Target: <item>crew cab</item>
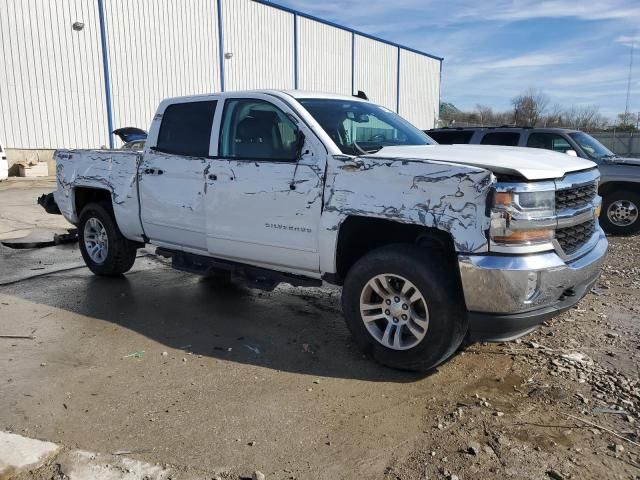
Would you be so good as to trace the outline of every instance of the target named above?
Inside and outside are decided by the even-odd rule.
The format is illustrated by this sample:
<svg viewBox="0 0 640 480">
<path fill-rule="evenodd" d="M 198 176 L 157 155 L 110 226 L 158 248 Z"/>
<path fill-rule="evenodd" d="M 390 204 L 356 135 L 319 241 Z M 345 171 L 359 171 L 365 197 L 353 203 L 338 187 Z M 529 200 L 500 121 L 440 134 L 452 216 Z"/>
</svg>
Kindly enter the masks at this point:
<svg viewBox="0 0 640 480">
<path fill-rule="evenodd" d="M 157 253 L 170 258 L 175 268 L 205 275 L 227 275 L 247 281 L 256 288 L 273 289 L 280 281 L 299 286 L 320 286 L 324 282 L 342 287 L 342 305 L 346 322 L 356 342 L 378 362 L 398 369 L 430 370 L 448 358 L 465 339 L 508 340 L 526 334 L 548 318 L 576 304 L 597 281 L 608 243 L 597 222 L 600 200 L 596 192 L 599 176 L 595 163 L 541 150 L 470 146 L 441 146 L 392 111 L 359 98 L 307 92 L 265 90 L 214 94 L 167 99 L 159 105 L 142 152 L 115 150 L 57 150 L 57 188 L 54 201 L 65 218 L 78 226 L 80 250 L 88 267 L 98 275 L 121 275 L 133 267 L 137 249 L 146 244 L 157 245 Z"/>
<path fill-rule="evenodd" d="M 611 234 L 624 235 L 640 233 L 640 167 L 640 158 L 625 158 L 615 154 L 590 135 L 582 131 L 562 128 L 496 127 L 483 127 L 451 128 L 447 127 L 425 131 L 440 144 L 474 144 L 515 146 L 545 149 L 590 160 L 598 165 L 601 176 L 599 186 L 599 194 L 603 199 L 603 206 L 600 221 L 604 230 Z"/>
</svg>

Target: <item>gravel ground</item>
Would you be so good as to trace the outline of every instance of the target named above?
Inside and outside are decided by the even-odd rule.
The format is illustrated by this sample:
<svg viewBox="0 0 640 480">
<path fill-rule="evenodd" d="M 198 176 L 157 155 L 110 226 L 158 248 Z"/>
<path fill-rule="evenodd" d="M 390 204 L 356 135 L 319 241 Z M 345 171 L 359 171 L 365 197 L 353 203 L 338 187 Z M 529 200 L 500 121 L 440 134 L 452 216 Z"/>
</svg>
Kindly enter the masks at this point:
<svg viewBox="0 0 640 480">
<path fill-rule="evenodd" d="M 639 383 L 640 253 L 638 238 L 613 238 L 602 280 L 579 305 L 514 343 L 471 345 L 430 375 L 420 376 L 384 369 L 364 358 L 352 344 L 339 311 L 339 291 L 282 287 L 269 294 L 240 287 L 222 288 L 202 279 L 173 270 L 153 256 L 139 258 L 133 271 L 122 279 L 98 279 L 80 265 L 74 245 L 19 252 L 0 247 L 0 285 L 0 302 L 0 334 L 33 334 L 35 339 L 0 339 L 0 429 L 77 448 L 106 453 L 127 451 L 132 458 L 169 467 L 190 477 L 240 479 L 259 469 L 269 479 L 604 479 L 640 479 Z M 11 231 L 41 224 L 36 217 L 11 228 L 17 212 L 6 215 L 8 205 L 19 205 L 51 187 L 50 183 L 0 185 L 0 225 Z M 20 479 L 65 478 L 54 464 Z"/>
</svg>

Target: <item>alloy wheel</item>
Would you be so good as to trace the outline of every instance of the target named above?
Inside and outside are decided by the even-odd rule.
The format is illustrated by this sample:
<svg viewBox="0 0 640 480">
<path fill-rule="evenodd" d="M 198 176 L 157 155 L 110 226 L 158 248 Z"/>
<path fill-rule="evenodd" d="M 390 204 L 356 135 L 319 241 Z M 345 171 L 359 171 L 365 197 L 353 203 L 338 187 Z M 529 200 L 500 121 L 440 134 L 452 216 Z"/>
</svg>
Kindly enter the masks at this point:
<svg viewBox="0 0 640 480">
<path fill-rule="evenodd" d="M 91 218 L 85 223 L 84 230 L 84 243 L 86 251 L 92 261 L 97 264 L 101 264 L 105 262 L 108 254 L 108 234 L 102 222 L 96 218 Z"/>
<path fill-rule="evenodd" d="M 638 207 L 633 202 L 626 200 L 618 200 L 610 204 L 607 210 L 607 216 L 611 223 L 619 227 L 626 227 L 637 221 L 638 217 Z"/>
<path fill-rule="evenodd" d="M 381 344 L 388 348 L 395 350 L 407 350 L 414 347 L 422 341 L 426 335 L 429 324 L 429 314 L 426 300 L 417 287 L 404 277 L 396 274 L 382 274 L 374 277 L 367 282 L 362 291 L 360 299 L 360 311 L 362 320 L 369 333 Z"/>
</svg>

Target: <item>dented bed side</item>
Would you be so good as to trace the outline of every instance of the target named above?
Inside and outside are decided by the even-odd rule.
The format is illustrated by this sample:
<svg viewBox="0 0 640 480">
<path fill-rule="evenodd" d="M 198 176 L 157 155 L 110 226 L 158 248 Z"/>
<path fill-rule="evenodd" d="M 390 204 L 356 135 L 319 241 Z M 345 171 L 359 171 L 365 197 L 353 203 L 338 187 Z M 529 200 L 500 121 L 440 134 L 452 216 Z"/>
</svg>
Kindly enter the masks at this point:
<svg viewBox="0 0 640 480">
<path fill-rule="evenodd" d="M 55 152 L 57 184 L 57 189 L 54 196 L 57 204 L 63 216 L 70 222 L 74 224 L 78 224 L 80 212 L 76 209 L 76 188 L 92 188 L 106 191 L 110 194 L 114 213 L 118 227 L 124 236 L 132 240 L 142 241 L 143 231 L 140 220 L 139 201 L 137 186 L 138 164 L 142 156 L 136 152 L 113 150 L 59 150 Z"/>
</svg>

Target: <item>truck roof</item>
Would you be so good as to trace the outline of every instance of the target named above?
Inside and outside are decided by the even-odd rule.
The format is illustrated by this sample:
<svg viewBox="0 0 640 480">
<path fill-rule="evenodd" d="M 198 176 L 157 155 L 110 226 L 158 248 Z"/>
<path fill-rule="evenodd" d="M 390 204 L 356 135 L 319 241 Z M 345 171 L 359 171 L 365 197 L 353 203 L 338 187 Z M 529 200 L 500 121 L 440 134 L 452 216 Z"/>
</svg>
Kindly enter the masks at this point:
<svg viewBox="0 0 640 480">
<path fill-rule="evenodd" d="M 497 127 L 492 126 L 484 127 L 443 127 L 425 130 L 426 133 L 437 131 L 499 131 L 520 132 L 525 131 L 532 132 L 555 133 L 571 133 L 580 132 L 580 130 L 567 128 L 549 127 L 527 127 L 502 125 Z"/>
<path fill-rule="evenodd" d="M 250 93 L 267 94 L 282 97 L 289 96 L 297 99 L 308 98 L 312 98 L 356 101 L 365 102 L 367 101 L 358 97 L 325 92 L 301 90 L 262 89 L 255 89 L 253 90 L 246 90 L 219 92 L 215 92 L 193 95 L 170 97 L 163 100 L 162 103 L 171 103 L 177 101 L 184 101 L 190 99 L 199 99 L 208 97 L 214 95 L 224 97 L 231 97 Z"/>
</svg>

